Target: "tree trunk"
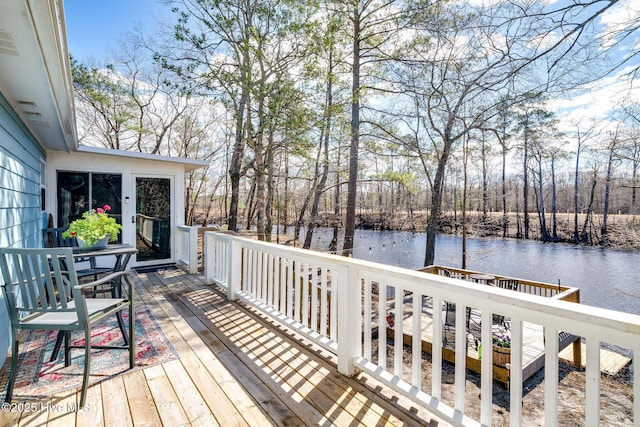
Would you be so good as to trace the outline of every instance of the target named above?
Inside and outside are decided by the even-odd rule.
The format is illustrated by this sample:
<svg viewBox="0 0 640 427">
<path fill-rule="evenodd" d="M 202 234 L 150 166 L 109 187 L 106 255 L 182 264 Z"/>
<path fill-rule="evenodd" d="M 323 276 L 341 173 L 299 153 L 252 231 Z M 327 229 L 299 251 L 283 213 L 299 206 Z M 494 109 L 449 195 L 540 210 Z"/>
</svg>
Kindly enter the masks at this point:
<svg viewBox="0 0 640 427">
<path fill-rule="evenodd" d="M 482 223 L 486 225 L 487 217 L 487 206 L 489 197 L 488 194 L 488 177 L 486 152 L 484 135 L 483 133 L 481 149 L 482 163 Z"/>
<path fill-rule="evenodd" d="M 438 167 L 434 179 L 431 201 L 431 210 L 427 225 L 426 240 L 426 249 L 424 266 L 433 265 L 435 258 L 435 246 L 437 233 L 439 230 L 439 224 L 441 213 L 441 209 L 445 172 L 445 167 L 448 160 L 453 142 L 445 138 L 443 150 L 442 154 L 438 162 Z"/>
<path fill-rule="evenodd" d="M 466 142 L 463 147 L 463 194 L 461 211 L 462 223 L 462 245 L 461 268 L 466 270 L 467 262 L 466 252 L 467 244 L 467 222 L 466 218 L 467 206 L 467 191 L 468 179 L 467 174 L 468 152 L 468 148 Z"/>
<path fill-rule="evenodd" d="M 245 205 L 246 227 L 247 231 L 251 229 L 251 225 L 253 222 L 255 211 L 255 197 L 256 183 L 255 178 L 252 181 Z"/>
<path fill-rule="evenodd" d="M 243 74 L 242 79 L 243 83 L 242 90 L 236 113 L 235 134 L 235 139 L 231 161 L 229 169 L 229 178 L 231 186 L 231 197 L 229 205 L 228 224 L 228 229 L 232 231 L 236 231 L 238 227 L 238 216 L 240 187 L 240 183 L 245 144 L 244 139 L 244 117 L 245 107 L 248 102 L 248 85 L 246 81 L 247 76 Z M 248 54 L 245 54 L 245 61 L 248 61 Z"/>
<path fill-rule="evenodd" d="M 333 71 L 332 50 L 330 48 L 329 57 L 327 81 L 327 88 L 324 126 L 321 133 L 320 142 L 320 152 L 323 152 L 322 161 L 322 173 L 319 181 L 315 186 L 313 204 L 312 202 L 311 216 L 303 248 L 310 249 L 314 230 L 318 222 L 318 212 L 320 199 L 324 191 L 329 173 L 329 143 L 331 131 L 331 125 L 333 105 L 332 87 L 333 75 Z M 316 165 L 316 172 L 318 169 L 318 165 Z"/>
<path fill-rule="evenodd" d="M 588 228 L 590 223 L 595 196 L 595 191 L 597 183 L 597 171 L 594 167 L 589 202 L 583 227 L 580 240 L 584 243 L 592 244 L 592 239 L 589 237 L 591 233 L 587 233 Z"/>
<path fill-rule="evenodd" d="M 303 246 L 304 249 L 309 249 L 311 244 L 312 239 L 317 220 L 319 200 L 323 190 L 320 187 L 320 164 L 321 160 L 328 168 L 328 164 L 324 162 L 323 153 L 324 133 L 324 129 L 322 129 L 319 141 L 318 150 L 315 162 L 313 182 L 305 200 L 305 205 L 308 205 L 313 198 L 310 216 L 308 223 Z M 326 179 L 323 185 L 326 184 Z M 325 172 L 324 167 L 323 168 L 323 172 Z"/>
<path fill-rule="evenodd" d="M 612 176 L 614 156 L 614 151 L 615 151 L 617 135 L 616 135 L 611 143 L 609 151 L 609 155 L 605 180 L 605 191 L 603 213 L 603 221 L 601 227 L 601 244 L 604 246 L 608 246 L 610 242 L 609 241 L 607 226 L 608 224 L 609 200 L 610 196 L 610 187 Z"/>
<path fill-rule="evenodd" d="M 265 241 L 272 242 L 273 222 L 274 190 L 273 168 L 274 158 L 274 147 L 273 138 L 274 132 L 272 128 L 269 132 L 269 141 L 266 156 L 265 169 L 266 173 L 265 186 L 265 220 L 264 224 L 265 232 Z"/>
<path fill-rule="evenodd" d="M 360 121 L 360 42 L 361 38 L 360 29 L 360 17 L 358 8 L 359 4 L 356 2 L 353 8 L 353 51 L 351 107 L 351 139 L 349 159 L 349 175 L 347 189 L 347 199 L 344 241 L 342 251 L 343 256 L 353 256 L 355 228 L 355 215 L 357 191 L 358 171 L 359 135 Z"/>
<path fill-rule="evenodd" d="M 294 241 L 300 241 L 300 231 L 304 222 L 304 218 L 305 214 L 310 202 L 312 194 L 312 191 L 308 191 L 306 195 L 302 205 L 295 225 L 294 234 Z"/>
<path fill-rule="evenodd" d="M 522 227 L 520 213 L 519 204 L 519 200 L 517 195 L 518 193 L 517 188 L 517 184 L 516 187 L 516 192 L 515 190 L 516 196 L 516 205 L 515 209 L 516 215 L 516 227 L 517 225 L 516 234 L 516 238 L 521 239 L 522 237 Z"/>
<path fill-rule="evenodd" d="M 503 216 L 502 221 L 503 237 L 507 237 L 508 231 L 508 218 L 507 213 L 506 190 L 506 154 L 507 150 L 504 141 L 502 144 L 502 178 L 501 176 L 502 204 Z"/>
<path fill-rule="evenodd" d="M 282 216 L 282 222 L 286 228 L 289 224 L 288 216 L 289 206 L 289 166 L 288 153 L 287 147 L 285 147 L 284 154 L 284 165 L 285 169 L 284 174 L 284 198 L 282 210 L 283 211 Z"/>
<path fill-rule="evenodd" d="M 543 185 L 542 164 L 542 154 L 541 150 L 538 150 L 538 193 L 539 203 L 540 225 L 540 238 L 543 242 L 547 242 L 550 240 L 549 235 L 547 228 L 546 221 L 546 216 L 544 201 Z"/>
<path fill-rule="evenodd" d="M 551 168 L 552 190 L 552 238 L 553 242 L 558 242 L 557 227 L 557 207 L 556 188 L 555 165 L 555 156 L 552 156 L 551 161 Z"/>
<path fill-rule="evenodd" d="M 340 208 L 340 150 L 338 150 L 337 156 L 335 178 L 335 188 L 333 201 L 334 211 L 334 221 L 332 238 L 329 247 L 329 251 L 333 253 L 338 253 L 338 237 L 340 226 L 339 228 L 338 219 L 341 213 Z"/>
<path fill-rule="evenodd" d="M 251 137 L 251 127 L 249 129 L 248 143 L 250 147 L 253 140 L 254 154 L 255 186 L 255 216 L 257 236 L 258 240 L 265 241 L 265 164 L 264 160 L 265 156 L 264 149 L 264 132 L 262 132 L 264 120 L 264 99 L 260 98 L 258 105 L 258 116 L 260 121 L 259 130 L 255 138 Z"/>
<path fill-rule="evenodd" d="M 633 162 L 632 171 L 631 200 L 631 204 L 630 208 L 631 214 L 635 216 L 638 212 L 637 207 L 637 189 L 636 185 L 637 179 L 638 161 L 634 160 Z"/>
<path fill-rule="evenodd" d="M 528 128 L 525 128 L 524 134 L 523 175 L 523 207 L 524 229 L 524 239 L 529 239 L 529 229 L 530 223 L 528 202 L 529 198 L 528 157 Z"/>
<path fill-rule="evenodd" d="M 578 147 L 576 153 L 576 159 L 574 179 L 574 229 L 574 234 L 573 239 L 576 244 L 580 242 L 579 225 L 578 215 L 579 211 L 578 201 L 579 191 L 579 163 L 581 147 L 581 142 L 579 137 L 578 142 Z"/>
</svg>

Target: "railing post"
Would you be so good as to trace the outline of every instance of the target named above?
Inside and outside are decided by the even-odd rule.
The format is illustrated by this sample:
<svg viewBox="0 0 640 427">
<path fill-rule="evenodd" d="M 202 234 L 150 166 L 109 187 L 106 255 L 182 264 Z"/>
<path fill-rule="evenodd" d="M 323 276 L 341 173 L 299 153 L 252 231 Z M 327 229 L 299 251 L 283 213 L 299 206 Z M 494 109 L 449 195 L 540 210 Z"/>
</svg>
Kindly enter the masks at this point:
<svg viewBox="0 0 640 427">
<path fill-rule="evenodd" d="M 348 376 L 354 376 L 355 370 L 353 360 L 361 355 L 361 286 L 358 269 L 354 266 L 342 267 L 338 270 L 337 302 L 338 348 L 338 371 L 342 374 Z"/>
<path fill-rule="evenodd" d="M 215 275 L 215 267 L 214 260 L 215 256 L 214 243 L 214 232 L 205 232 L 203 238 L 203 249 L 204 267 L 204 271 L 205 283 L 212 284 L 215 280 L 214 273 Z"/>
<path fill-rule="evenodd" d="M 189 244 L 187 249 L 188 251 L 188 270 L 190 274 L 198 274 L 198 229 L 195 227 L 189 227 L 188 232 L 188 240 Z"/>
<path fill-rule="evenodd" d="M 241 243 L 232 237 L 229 236 L 228 243 L 228 247 L 227 260 L 228 264 L 227 273 L 228 299 L 231 300 L 237 300 L 238 298 L 237 294 L 241 289 L 242 259 L 242 250 Z"/>
</svg>

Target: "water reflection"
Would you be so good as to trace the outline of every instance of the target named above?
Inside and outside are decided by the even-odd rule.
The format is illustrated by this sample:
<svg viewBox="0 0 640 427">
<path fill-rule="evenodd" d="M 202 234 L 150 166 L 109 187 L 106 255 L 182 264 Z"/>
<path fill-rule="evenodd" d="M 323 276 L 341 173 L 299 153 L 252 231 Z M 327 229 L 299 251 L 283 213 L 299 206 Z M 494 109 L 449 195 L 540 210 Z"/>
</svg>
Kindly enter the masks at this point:
<svg viewBox="0 0 640 427">
<path fill-rule="evenodd" d="M 640 252 L 611 250 L 599 248 L 503 239 L 467 239 L 467 269 L 551 283 L 579 287 L 581 291 L 581 301 L 586 304 L 640 315 L 640 264 Z M 413 269 L 421 267 L 424 261 L 425 245 L 425 233 L 385 231 L 356 230 L 354 245 L 354 257 L 366 260 Z M 444 235 L 437 237 L 436 264 L 457 267 L 461 266 L 461 237 Z M 332 230 L 320 228 L 315 234 L 311 248 L 326 252 L 332 236 Z"/>
</svg>

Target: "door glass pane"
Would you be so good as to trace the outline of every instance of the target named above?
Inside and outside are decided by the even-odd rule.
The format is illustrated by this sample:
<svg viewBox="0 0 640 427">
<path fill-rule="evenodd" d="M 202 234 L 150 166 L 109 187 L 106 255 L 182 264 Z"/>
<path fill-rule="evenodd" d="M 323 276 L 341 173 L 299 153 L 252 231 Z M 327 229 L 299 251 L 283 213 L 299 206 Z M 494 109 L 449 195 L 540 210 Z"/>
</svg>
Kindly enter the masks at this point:
<svg viewBox="0 0 640 427">
<path fill-rule="evenodd" d="M 136 244 L 138 251 L 137 258 L 138 262 L 171 258 L 171 252 L 170 229 L 171 221 L 170 178 L 149 178 L 137 177 L 136 182 Z"/>
<path fill-rule="evenodd" d="M 108 212 L 109 216 L 114 217 L 117 223 L 122 224 L 122 175 L 100 174 L 93 173 L 91 176 L 91 209 L 100 208 L 108 205 L 112 208 Z M 122 243 L 122 231 L 118 236 L 118 242 Z"/>
<path fill-rule="evenodd" d="M 73 172 L 58 172 L 57 180 L 58 182 L 57 194 L 58 208 L 58 227 L 68 227 L 71 222 L 81 217 L 82 213 L 89 209 L 89 190 L 90 184 L 89 177 L 89 173 Z"/>
</svg>

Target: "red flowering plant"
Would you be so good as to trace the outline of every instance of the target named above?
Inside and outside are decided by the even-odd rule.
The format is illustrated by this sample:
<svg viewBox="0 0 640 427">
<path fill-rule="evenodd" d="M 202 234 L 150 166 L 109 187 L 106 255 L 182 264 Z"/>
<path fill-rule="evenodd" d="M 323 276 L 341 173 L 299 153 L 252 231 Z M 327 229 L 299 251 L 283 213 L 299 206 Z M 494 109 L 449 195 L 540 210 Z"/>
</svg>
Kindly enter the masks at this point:
<svg viewBox="0 0 640 427">
<path fill-rule="evenodd" d="M 109 217 L 107 213 L 112 208 L 108 205 L 105 205 L 101 208 L 93 209 L 83 213 L 82 218 L 72 222 L 67 230 L 61 234 L 63 238 L 76 238 L 85 242 L 87 246 L 94 246 L 100 240 L 104 238 L 108 235 L 110 243 L 117 241 L 119 231 L 122 229 L 122 226 L 116 222 L 115 218 Z"/>
</svg>

